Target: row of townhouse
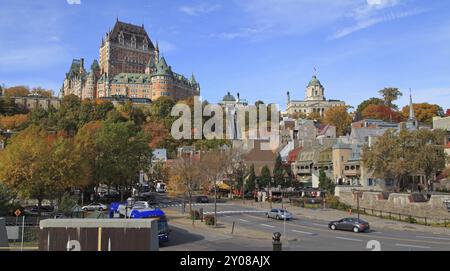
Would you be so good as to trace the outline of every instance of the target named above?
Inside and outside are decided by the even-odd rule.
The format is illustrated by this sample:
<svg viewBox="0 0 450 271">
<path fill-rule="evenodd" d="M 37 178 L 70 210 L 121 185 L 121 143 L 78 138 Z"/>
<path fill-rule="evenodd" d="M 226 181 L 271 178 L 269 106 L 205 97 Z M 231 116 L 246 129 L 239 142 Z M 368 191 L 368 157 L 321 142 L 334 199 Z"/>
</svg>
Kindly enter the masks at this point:
<svg viewBox="0 0 450 271">
<path fill-rule="evenodd" d="M 367 119 L 352 123 L 351 133 L 345 136 L 336 137 L 335 127 L 319 125 L 313 121 L 300 119 L 300 120 L 283 119 L 282 124 L 282 134 L 287 135 L 282 139 L 285 141 L 284 147 L 280 152 L 285 163 L 289 164 L 292 172 L 298 182 L 299 182 L 305 187 L 310 187 L 317 188 L 319 185 L 319 174 L 322 169 L 328 177 L 335 181 L 336 185 L 358 187 L 365 190 L 379 190 L 383 191 L 393 189 L 395 183 L 391 180 L 382 180 L 373 177 L 370 171 L 367 170 L 361 158 L 362 152 L 364 146 L 371 146 L 376 143 L 378 137 L 382 136 L 387 130 L 392 129 L 400 131 L 402 129 L 419 129 L 419 127 L 408 123 L 393 123 L 377 120 Z M 411 176 L 417 184 L 423 184 L 425 187 L 425 177 L 420 176 Z"/>
</svg>

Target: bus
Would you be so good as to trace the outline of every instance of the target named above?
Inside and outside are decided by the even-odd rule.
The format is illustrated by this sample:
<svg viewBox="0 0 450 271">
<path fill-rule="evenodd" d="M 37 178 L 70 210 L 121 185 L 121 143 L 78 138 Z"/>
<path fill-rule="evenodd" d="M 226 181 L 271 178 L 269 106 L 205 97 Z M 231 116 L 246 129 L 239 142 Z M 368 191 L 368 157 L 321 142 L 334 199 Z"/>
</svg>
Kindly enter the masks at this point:
<svg viewBox="0 0 450 271">
<path fill-rule="evenodd" d="M 122 217 L 126 219 L 151 219 L 149 218 L 157 219 L 158 229 L 158 237 L 160 243 L 164 243 L 169 241 L 169 235 L 171 231 L 169 227 L 168 221 L 166 216 L 164 212 L 160 209 L 133 209 L 133 207 L 127 203 L 112 203 L 110 206 L 110 218 L 118 217 Z"/>
</svg>

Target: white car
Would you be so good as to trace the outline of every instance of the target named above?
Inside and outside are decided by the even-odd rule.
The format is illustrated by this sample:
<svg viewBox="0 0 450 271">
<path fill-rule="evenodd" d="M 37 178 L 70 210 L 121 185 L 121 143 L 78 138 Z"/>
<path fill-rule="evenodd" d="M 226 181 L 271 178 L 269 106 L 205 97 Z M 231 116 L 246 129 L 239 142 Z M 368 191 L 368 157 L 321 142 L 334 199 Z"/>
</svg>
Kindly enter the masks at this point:
<svg viewBox="0 0 450 271">
<path fill-rule="evenodd" d="M 92 203 L 90 204 L 82 207 L 82 210 L 87 211 L 100 211 L 107 210 L 108 208 L 108 206 L 100 203 Z"/>
</svg>

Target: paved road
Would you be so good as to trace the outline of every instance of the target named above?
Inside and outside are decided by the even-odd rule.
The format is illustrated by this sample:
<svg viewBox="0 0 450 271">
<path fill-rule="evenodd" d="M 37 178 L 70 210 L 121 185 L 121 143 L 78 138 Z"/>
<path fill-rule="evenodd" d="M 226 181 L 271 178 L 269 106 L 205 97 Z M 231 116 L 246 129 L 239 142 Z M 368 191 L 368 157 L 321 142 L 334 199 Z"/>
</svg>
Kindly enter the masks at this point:
<svg viewBox="0 0 450 271">
<path fill-rule="evenodd" d="M 278 221 L 265 217 L 264 211 L 249 206 L 247 207 L 231 204 L 223 203 L 218 205 L 218 221 L 229 225 L 234 222 L 236 233 L 240 229 L 254 230 L 260 232 L 266 233 L 270 238 L 274 232 L 281 232 L 284 237 L 284 250 L 306 251 L 310 250 L 339 251 L 370 250 L 368 248 L 373 248 L 370 244 L 380 245 L 381 250 L 394 251 L 435 251 L 439 250 L 450 251 L 450 234 L 442 234 L 438 235 L 424 232 L 402 231 L 383 229 L 379 231 L 375 228 L 369 233 L 357 233 L 341 231 L 331 231 L 328 227 L 328 221 L 318 220 L 297 216 L 291 221 Z M 214 204 L 201 204 L 193 206 L 196 209 L 203 208 L 205 213 L 209 214 L 213 213 L 214 208 Z M 168 203 L 166 200 L 167 208 L 176 211 L 181 212 L 182 208 L 180 203 L 176 201 Z M 182 236 L 181 232 L 175 232 L 173 236 L 175 240 Z M 215 244 L 219 244 L 222 242 L 208 242 L 214 250 Z M 247 250 L 251 244 L 246 243 L 245 250 Z M 259 250 L 259 245 L 254 248 Z"/>
</svg>

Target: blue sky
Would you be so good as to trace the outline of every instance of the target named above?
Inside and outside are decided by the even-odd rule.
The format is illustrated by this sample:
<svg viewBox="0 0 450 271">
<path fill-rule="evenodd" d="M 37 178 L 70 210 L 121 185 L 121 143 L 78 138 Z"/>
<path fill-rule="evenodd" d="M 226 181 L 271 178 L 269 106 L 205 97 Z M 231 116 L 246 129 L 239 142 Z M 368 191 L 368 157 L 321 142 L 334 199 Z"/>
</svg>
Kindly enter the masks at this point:
<svg viewBox="0 0 450 271">
<path fill-rule="evenodd" d="M 201 0 L 0 0 L 0 83 L 9 86 L 21 84 L 51 88 L 58 91 L 73 58 L 85 57 L 88 67 L 94 58 L 98 58 L 101 37 L 114 25 L 116 18 L 139 25 L 143 24 L 153 41 L 159 41 L 163 54 L 174 70 L 187 76 L 194 72 L 202 87 L 202 97 L 211 102 L 218 102 L 227 91 L 240 92 L 242 97 L 252 102 L 259 99 L 280 104 L 281 108 L 285 107 L 286 91 L 290 91 L 293 99 L 304 99 L 304 90 L 316 66 L 318 76 L 325 88 L 327 98 L 344 100 L 355 107 L 363 100 L 378 95 L 377 91 L 385 87 L 398 87 L 406 94 L 398 103 L 403 106 L 408 103 L 408 89 L 412 88 L 415 102 L 437 103 L 445 109 L 450 107 L 450 1 L 428 0 Z"/>
</svg>

